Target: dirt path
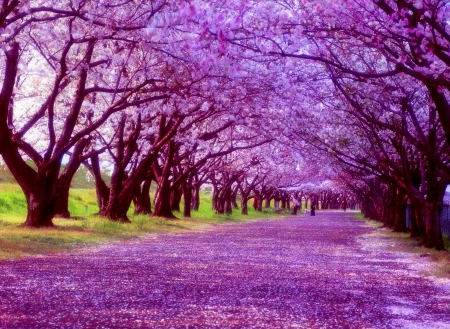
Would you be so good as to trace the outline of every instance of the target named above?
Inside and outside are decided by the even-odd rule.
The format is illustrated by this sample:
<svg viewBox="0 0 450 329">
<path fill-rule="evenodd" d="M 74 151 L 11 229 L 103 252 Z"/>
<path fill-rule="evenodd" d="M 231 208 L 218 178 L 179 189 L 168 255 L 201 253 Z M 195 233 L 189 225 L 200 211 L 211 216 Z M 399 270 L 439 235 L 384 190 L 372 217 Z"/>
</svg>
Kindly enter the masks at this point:
<svg viewBox="0 0 450 329">
<path fill-rule="evenodd" d="M 403 253 L 384 251 L 372 237 L 361 235 L 369 233 L 374 229 L 342 213 L 320 213 L 315 217 L 305 217 L 218 226 L 206 232 L 155 236 L 132 242 L 113 244 L 85 252 L 0 263 L 0 328 L 428 328 L 450 328 L 450 283 L 421 277 L 418 267 L 427 265 L 427 259 L 415 259 Z"/>
</svg>

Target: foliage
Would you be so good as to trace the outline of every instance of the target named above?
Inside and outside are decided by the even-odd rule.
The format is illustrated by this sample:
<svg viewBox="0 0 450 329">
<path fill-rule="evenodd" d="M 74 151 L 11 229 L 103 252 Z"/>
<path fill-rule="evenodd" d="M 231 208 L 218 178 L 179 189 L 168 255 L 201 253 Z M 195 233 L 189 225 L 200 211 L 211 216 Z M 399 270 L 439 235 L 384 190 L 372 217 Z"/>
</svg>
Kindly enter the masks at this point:
<svg viewBox="0 0 450 329">
<path fill-rule="evenodd" d="M 213 206 L 219 213 L 231 212 L 230 205 L 240 193 L 243 213 L 248 199 L 254 196 L 270 201 L 275 196 L 288 203 L 293 194 L 305 200 L 315 195 L 335 207 L 340 202 L 360 203 L 363 211 L 397 231 L 405 230 L 403 203 L 407 200 L 417 209 L 430 209 L 417 217 L 417 229 L 429 248 L 443 248 L 440 230 L 434 219 L 450 176 L 450 107 L 448 6 L 445 1 L 329 1 L 246 1 L 242 0 L 210 1 L 68 1 L 57 2 L 32 0 L 27 2 L 3 1 L 0 22 L 3 57 L 0 62 L 3 85 L 0 101 L 0 153 L 30 202 L 25 224 L 34 227 L 52 226 L 52 215 L 68 216 L 67 199 L 70 179 L 75 187 L 90 188 L 94 177 L 98 188 L 100 213 L 112 220 L 127 221 L 132 199 L 141 201 L 136 210 L 144 212 L 149 203 L 139 189 L 154 181 L 158 190 L 154 211 L 158 216 L 172 217 L 182 195 L 190 205 L 196 206 L 191 194 L 204 184 L 212 184 L 215 192 Z M 99 168 L 111 169 L 110 180 L 99 174 Z M 59 206 L 54 215 L 47 211 L 55 203 Z M 81 162 L 87 166 L 71 177 Z M 1 208 L 8 211 L 8 204 L 2 201 Z M 78 207 L 73 214 L 83 213 Z"/>
</svg>

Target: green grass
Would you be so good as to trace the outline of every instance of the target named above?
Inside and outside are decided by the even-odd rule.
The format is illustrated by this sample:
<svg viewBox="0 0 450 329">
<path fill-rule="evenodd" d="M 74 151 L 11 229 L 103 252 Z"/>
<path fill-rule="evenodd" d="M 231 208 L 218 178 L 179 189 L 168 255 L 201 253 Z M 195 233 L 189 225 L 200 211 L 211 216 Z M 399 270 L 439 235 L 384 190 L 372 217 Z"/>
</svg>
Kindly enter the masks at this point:
<svg viewBox="0 0 450 329">
<path fill-rule="evenodd" d="M 436 265 L 431 269 L 423 273 L 425 275 L 450 278 L 450 241 L 448 236 L 444 235 L 443 237 L 444 241 L 444 245 L 447 250 L 441 251 L 425 248 L 422 244 L 420 238 L 411 238 L 409 233 L 392 232 L 392 230 L 385 228 L 381 222 L 376 221 L 365 218 L 363 214 L 356 214 L 355 217 L 363 221 L 369 225 L 377 229 L 377 236 L 383 238 L 389 239 L 395 242 L 395 244 L 386 246 L 386 250 L 393 251 L 397 251 L 409 253 L 415 257 L 419 258 L 422 257 L 426 257 L 433 261 Z"/>
<path fill-rule="evenodd" d="M 178 219 L 170 220 L 142 215 L 136 216 L 132 214 L 134 210 L 131 206 L 129 213 L 132 224 L 126 224 L 117 223 L 95 215 L 98 211 L 95 189 L 70 189 L 69 208 L 73 219 L 54 219 L 55 228 L 32 229 L 19 226 L 25 221 L 27 210 L 25 197 L 17 184 L 9 183 L 0 183 L 0 260 L 13 259 L 29 256 L 56 253 L 80 248 L 86 245 L 111 241 L 124 240 L 159 232 L 185 232 L 202 230 L 211 225 L 238 222 L 263 218 L 283 217 L 283 215 L 275 214 L 272 209 L 264 210 L 261 214 L 250 207 L 248 216 L 240 215 L 240 209 L 234 210 L 232 215 L 218 215 L 211 208 L 211 200 L 210 196 L 203 194 L 199 211 L 192 211 L 192 218 L 183 218 L 181 213 L 175 213 Z M 87 214 L 83 206 L 88 205 Z"/>
</svg>

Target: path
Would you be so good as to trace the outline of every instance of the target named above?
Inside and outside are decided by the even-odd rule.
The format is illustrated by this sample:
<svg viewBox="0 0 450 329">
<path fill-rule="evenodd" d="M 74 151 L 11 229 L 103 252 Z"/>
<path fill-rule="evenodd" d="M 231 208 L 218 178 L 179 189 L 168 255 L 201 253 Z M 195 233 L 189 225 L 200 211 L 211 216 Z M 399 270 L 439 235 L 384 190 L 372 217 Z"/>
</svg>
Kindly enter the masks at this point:
<svg viewBox="0 0 450 329">
<path fill-rule="evenodd" d="M 305 217 L 218 226 L 206 232 L 155 236 L 131 242 L 111 244 L 77 253 L 0 263 L 0 328 L 428 328 L 450 328 L 450 289 L 448 283 L 421 277 L 416 265 L 426 265 L 427 259 L 414 259 L 406 254 L 383 251 L 370 236 L 361 236 L 374 230 L 363 223 L 342 213 L 319 213 L 315 218 Z"/>
</svg>

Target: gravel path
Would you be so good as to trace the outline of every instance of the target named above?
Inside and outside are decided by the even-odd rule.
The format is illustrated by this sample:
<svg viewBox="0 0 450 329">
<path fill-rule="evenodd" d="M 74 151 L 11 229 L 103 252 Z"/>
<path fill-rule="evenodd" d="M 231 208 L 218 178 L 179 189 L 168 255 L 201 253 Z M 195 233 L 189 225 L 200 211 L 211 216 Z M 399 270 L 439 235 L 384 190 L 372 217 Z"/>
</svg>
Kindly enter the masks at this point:
<svg viewBox="0 0 450 329">
<path fill-rule="evenodd" d="M 0 328 L 428 328 L 450 328 L 450 285 L 448 281 L 421 277 L 420 270 L 429 265 L 428 259 L 415 257 L 403 253 L 386 251 L 379 243 L 390 243 L 373 235 L 374 229 L 342 212 L 319 212 L 317 217 L 303 217 L 217 226 L 205 232 L 151 236 L 130 242 L 109 244 L 82 252 L 0 263 Z"/>
</svg>

